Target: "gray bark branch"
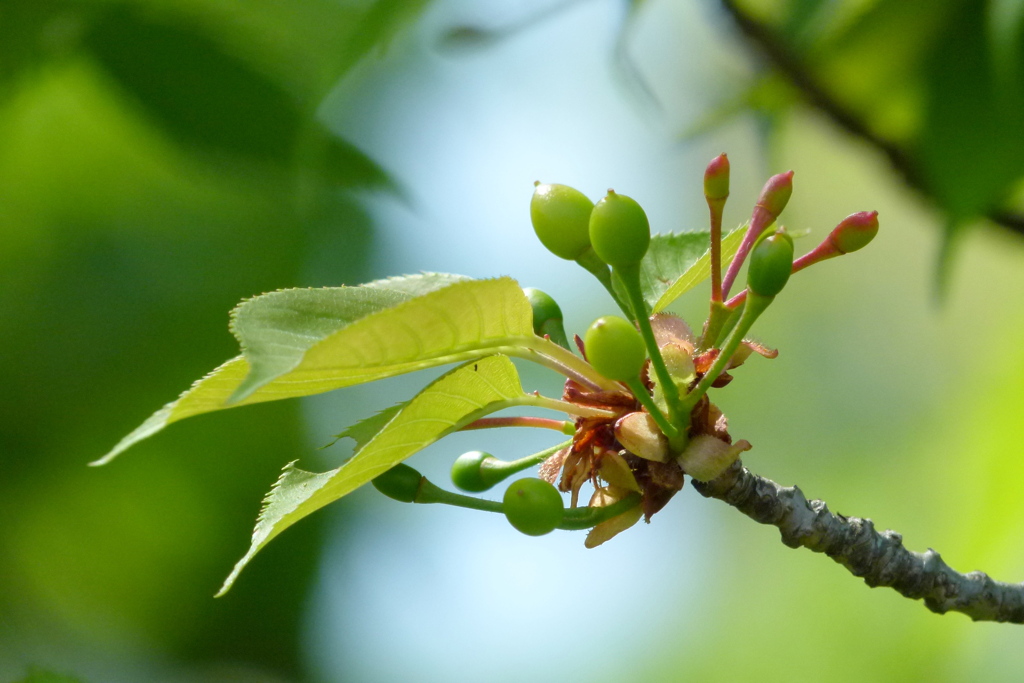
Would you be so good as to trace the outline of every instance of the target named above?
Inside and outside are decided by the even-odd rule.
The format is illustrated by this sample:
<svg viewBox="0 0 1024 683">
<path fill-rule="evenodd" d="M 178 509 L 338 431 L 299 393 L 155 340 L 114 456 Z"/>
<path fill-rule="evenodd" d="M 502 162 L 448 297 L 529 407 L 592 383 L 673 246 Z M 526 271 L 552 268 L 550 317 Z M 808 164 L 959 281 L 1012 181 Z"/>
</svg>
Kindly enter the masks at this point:
<svg viewBox="0 0 1024 683">
<path fill-rule="evenodd" d="M 873 587 L 888 586 L 908 598 L 923 600 L 928 609 L 941 614 L 950 611 L 961 612 L 976 621 L 1024 623 L 1024 583 L 1012 584 L 996 581 L 979 571 L 962 574 L 949 567 L 933 549 L 920 554 L 904 548 L 900 534 L 890 530 L 878 533 L 870 519 L 845 516 L 831 512 L 824 501 L 807 499 L 798 487 L 785 487 L 750 472 L 738 462 L 717 479 L 704 483 L 692 480 L 693 486 L 704 496 L 721 500 L 762 524 L 773 525 L 780 530 L 783 543 L 792 548 L 804 547 L 825 554 Z"/>
</svg>

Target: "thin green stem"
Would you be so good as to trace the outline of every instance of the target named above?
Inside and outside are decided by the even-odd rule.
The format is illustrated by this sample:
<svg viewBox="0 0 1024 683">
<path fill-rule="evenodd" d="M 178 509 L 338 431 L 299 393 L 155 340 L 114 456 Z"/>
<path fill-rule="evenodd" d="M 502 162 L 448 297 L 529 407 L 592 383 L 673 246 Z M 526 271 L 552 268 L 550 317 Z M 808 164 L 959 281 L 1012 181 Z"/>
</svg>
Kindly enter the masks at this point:
<svg viewBox="0 0 1024 683">
<path fill-rule="evenodd" d="M 562 319 L 556 320 L 549 320 L 543 323 L 540 330 L 542 336 L 546 334 L 551 341 L 563 348 L 569 350 L 569 344 Z"/>
<path fill-rule="evenodd" d="M 644 408 L 648 411 L 652 418 L 661 430 L 670 441 L 677 438 L 680 433 L 679 429 L 669 421 L 656 404 L 638 377 L 625 383 Z"/>
<path fill-rule="evenodd" d="M 742 314 L 723 345 L 718 356 L 712 366 L 698 383 L 696 387 L 682 399 L 682 407 L 688 413 L 692 410 L 718 377 L 725 371 L 732 356 L 755 321 L 773 300 L 775 297 L 762 297 L 755 294 L 749 296 Z"/>
<path fill-rule="evenodd" d="M 628 267 L 621 267 L 616 269 L 620 279 L 625 287 L 633 305 L 634 315 L 660 386 L 665 397 L 669 413 L 669 418 L 673 424 L 682 425 L 680 417 L 678 389 L 668 371 L 654 335 L 647 313 L 646 303 L 643 298 L 639 277 L 639 264 Z"/>
<path fill-rule="evenodd" d="M 579 265 L 596 277 L 600 283 L 604 286 L 615 302 L 626 315 L 627 317 L 631 315 L 631 310 L 628 302 L 623 300 L 613 285 L 609 266 L 602 260 L 597 255 L 590 247 L 583 255 L 575 260 Z"/>
<path fill-rule="evenodd" d="M 512 417 L 481 418 L 461 428 L 462 431 L 507 427 L 529 427 L 550 429 L 568 434 L 574 433 L 574 426 L 572 422 L 531 416 L 510 416 Z"/>
<path fill-rule="evenodd" d="M 728 307 L 719 301 L 712 300 L 708 320 L 698 345 L 698 350 L 703 351 L 714 346 L 715 342 L 721 333 L 723 327 L 732 312 Z"/>
<path fill-rule="evenodd" d="M 707 198 L 710 215 L 710 249 L 711 271 L 711 304 L 722 301 L 721 242 L 722 218 L 726 199 L 713 199 Z"/>
<path fill-rule="evenodd" d="M 421 504 L 441 504 L 496 513 L 503 513 L 503 507 L 501 502 L 488 500 L 451 492 L 443 489 L 430 482 L 427 478 L 422 477 L 419 488 L 413 502 Z"/>
<path fill-rule="evenodd" d="M 564 530 L 584 530 L 622 514 L 638 505 L 641 499 L 639 494 L 633 492 L 621 500 L 609 506 L 596 508 L 590 507 L 564 509 L 562 520 L 556 528 Z M 495 513 L 503 513 L 503 504 L 498 501 L 492 501 L 443 490 L 423 476 L 413 502 L 419 504 L 440 504 Z"/>
<path fill-rule="evenodd" d="M 511 347 L 507 350 L 503 349 L 506 354 L 522 358 L 545 366 L 556 371 L 585 386 L 602 391 L 615 391 L 619 389 L 618 384 L 604 377 L 589 364 L 566 349 L 549 340 L 535 336 L 528 340 L 526 345 L 518 347 Z"/>
<path fill-rule="evenodd" d="M 741 318 L 746 307 L 745 303 L 736 308 L 729 309 L 729 315 L 727 316 L 712 345 L 714 347 L 721 347 L 730 333 Z"/>
<path fill-rule="evenodd" d="M 614 504 L 604 507 L 593 507 L 569 508 L 564 511 L 562 521 L 556 528 L 564 530 L 583 530 L 591 528 L 602 522 L 606 521 L 626 512 L 637 506 L 641 501 L 640 494 L 633 492 Z"/>
<path fill-rule="evenodd" d="M 535 393 L 516 400 L 516 404 L 521 405 L 545 408 L 583 417 L 614 418 L 618 414 L 614 412 L 542 396 Z"/>
<path fill-rule="evenodd" d="M 481 478 L 490 488 L 513 474 L 523 471 L 543 462 L 559 451 L 571 445 L 572 440 L 568 440 L 539 452 L 513 461 L 504 461 L 494 457 L 486 458 L 480 463 L 480 472 Z"/>
</svg>

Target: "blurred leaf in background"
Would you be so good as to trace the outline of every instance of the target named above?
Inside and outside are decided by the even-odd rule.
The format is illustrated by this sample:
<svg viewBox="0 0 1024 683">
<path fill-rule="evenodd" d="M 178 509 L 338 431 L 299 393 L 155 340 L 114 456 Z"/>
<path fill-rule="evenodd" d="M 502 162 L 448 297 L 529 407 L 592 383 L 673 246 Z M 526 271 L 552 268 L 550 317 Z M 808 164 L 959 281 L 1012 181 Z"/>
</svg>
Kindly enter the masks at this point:
<svg viewBox="0 0 1024 683">
<path fill-rule="evenodd" d="M 20 679 L 15 683 L 82 683 L 79 679 L 45 670 L 33 668 L 26 677 Z"/>
<path fill-rule="evenodd" d="M 220 580 L 244 547 L 263 492 L 285 462 L 307 453 L 296 405 L 278 405 L 177 431 L 114 468 L 91 470 L 84 465 L 118 439 L 118 432 L 182 391 L 182 382 L 235 352 L 225 327 L 227 311 L 242 298 L 283 286 L 353 283 L 366 279 L 364 259 L 373 241 L 373 226 L 350 193 L 352 189 L 395 190 L 385 170 L 322 124 L 315 111 L 326 93 L 348 70 L 385 44 L 425 7 L 423 0 L 343 4 L 328 0 L 234 3 L 215 2 L 6 0 L 0 6 L 0 413 L 0 668 L 0 679 L 11 680 L 32 664 L 74 673 L 87 680 L 221 680 L 223 671 L 250 681 L 300 678 L 299 632 L 304 600 L 317 560 L 319 520 L 302 525 L 228 600 L 211 600 Z M 307 282 L 309 261 L 331 264 Z"/>
<path fill-rule="evenodd" d="M 763 69 L 742 99 L 768 122 L 777 121 L 799 103 L 810 104 L 826 114 L 832 121 L 880 151 L 912 187 L 929 197 L 946 216 L 947 239 L 985 217 L 1012 231 L 1024 234 L 1024 148 L 1016 142 L 1024 138 L 1024 5 L 1015 0 L 881 0 L 830 2 L 818 0 L 721 0 L 721 5 L 763 60 Z"/>
</svg>

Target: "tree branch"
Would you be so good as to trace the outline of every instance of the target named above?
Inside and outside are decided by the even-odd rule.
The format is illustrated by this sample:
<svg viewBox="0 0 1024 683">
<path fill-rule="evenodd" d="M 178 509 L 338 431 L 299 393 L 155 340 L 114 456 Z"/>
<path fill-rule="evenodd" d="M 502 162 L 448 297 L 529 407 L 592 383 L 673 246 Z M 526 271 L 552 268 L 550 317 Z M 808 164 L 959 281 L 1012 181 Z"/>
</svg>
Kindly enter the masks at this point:
<svg viewBox="0 0 1024 683">
<path fill-rule="evenodd" d="M 823 500 L 807 500 L 799 487 L 785 487 L 750 472 L 738 461 L 716 480 L 705 483 L 692 480 L 693 485 L 703 496 L 722 500 L 761 524 L 773 525 L 780 530 L 783 543 L 792 548 L 805 547 L 815 552 L 824 553 L 872 587 L 886 586 L 911 599 L 923 599 L 927 608 L 936 613 L 958 611 L 977 621 L 1024 623 L 1024 584 L 1009 584 L 993 580 L 986 574 L 978 571 L 962 574 L 947 566 L 937 552 L 931 549 L 922 554 L 908 550 L 902 544 L 902 535 L 893 531 L 877 532 L 871 520 L 831 513 Z"/>
<path fill-rule="evenodd" d="M 779 38 L 772 30 L 744 13 L 734 0 L 721 0 L 722 7 L 746 38 L 757 47 L 770 64 L 788 79 L 791 84 L 801 93 L 809 104 L 818 109 L 844 130 L 870 144 L 886 156 L 890 164 L 910 187 L 935 201 L 934 193 L 929 189 L 910 154 L 896 143 L 880 136 L 868 127 L 866 123 L 832 96 L 814 77 L 801 61 Z M 1024 235 L 1024 215 L 1004 210 L 991 210 L 986 215 L 987 219 L 1017 234 Z"/>
</svg>

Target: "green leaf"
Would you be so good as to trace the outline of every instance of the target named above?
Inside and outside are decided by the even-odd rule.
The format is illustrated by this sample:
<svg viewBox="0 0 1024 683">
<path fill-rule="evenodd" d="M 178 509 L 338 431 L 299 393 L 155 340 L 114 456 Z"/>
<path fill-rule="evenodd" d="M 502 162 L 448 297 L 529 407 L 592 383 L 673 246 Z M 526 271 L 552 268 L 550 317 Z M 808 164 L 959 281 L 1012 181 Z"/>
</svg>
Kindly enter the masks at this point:
<svg viewBox="0 0 1024 683">
<path fill-rule="evenodd" d="M 254 299 L 250 311 L 238 310 L 233 329 L 251 366 L 250 374 L 229 400 L 243 401 L 264 390 L 278 390 L 298 382 L 331 383 L 337 388 L 447 363 L 467 360 L 497 346 L 515 344 L 534 337 L 531 306 L 518 284 L 511 277 L 476 281 L 461 281 L 360 318 L 317 314 L 317 304 L 323 301 L 317 290 L 291 290 L 293 295 L 279 305 L 264 306 Z M 400 291 L 409 281 L 378 284 L 387 289 L 386 297 Z M 356 315 L 367 309 L 361 303 L 355 306 Z M 379 292 L 364 292 L 379 301 Z"/>
<path fill-rule="evenodd" d="M 290 463 L 265 500 L 255 528 L 250 549 L 236 565 L 217 596 L 225 594 L 248 562 L 271 540 L 294 523 L 354 490 L 444 436 L 487 414 L 515 404 L 525 396 L 516 369 L 509 358 L 500 355 L 486 357 L 458 367 L 432 383 L 398 411 L 388 423 L 357 451 L 349 461 L 335 470 L 319 474 L 300 470 Z"/>
<path fill-rule="evenodd" d="M 361 60 L 375 48 L 383 51 L 400 31 L 409 26 L 424 10 L 429 4 L 429 0 L 375 0 L 352 31 L 352 38 L 342 51 L 342 66 L 346 71 Z"/>
<path fill-rule="evenodd" d="M 300 146 L 314 147 L 319 162 L 311 166 L 327 182 L 347 187 L 392 187 L 387 173 L 354 145 L 335 136 L 313 117 L 313 111 L 281 84 L 208 34 L 210 29 L 196 22 L 187 12 L 180 16 L 171 13 L 161 16 L 128 7 L 116 7 L 102 14 L 84 38 L 86 48 L 134 104 L 178 144 L 219 157 L 224 154 L 283 167 L 292 163 Z M 356 34 L 352 40 L 364 49 L 367 41 L 376 39 Z"/>
<path fill-rule="evenodd" d="M 710 276 L 710 233 L 705 231 L 653 235 L 649 249 L 641 263 L 640 274 L 641 289 L 647 306 L 657 313 L 681 295 Z M 743 225 L 729 234 L 723 241 L 723 266 L 733 257 L 742 238 Z M 613 286 L 622 297 L 627 295 L 618 278 L 613 277 Z"/>
<path fill-rule="evenodd" d="M 291 157 L 305 115 L 299 105 L 282 87 L 187 23 L 162 19 L 125 7 L 116 7 L 93 26 L 85 41 L 95 58 L 127 93 L 178 142 L 210 151 L 231 153 L 282 163 Z"/>
<path fill-rule="evenodd" d="M 117 444 L 112 451 L 93 464 L 105 464 L 129 447 L 183 418 L 245 404 L 311 395 L 439 365 L 479 358 L 505 346 L 540 343 L 533 333 L 531 306 L 517 283 L 510 278 L 474 281 L 453 276 L 425 275 L 385 280 L 358 287 L 317 290 L 287 290 L 252 299 L 236 309 L 233 329 L 243 344 L 243 355 L 228 361 L 197 382 L 176 401 L 165 406 Z"/>
<path fill-rule="evenodd" d="M 665 269 L 657 275 L 658 288 L 652 290 L 653 299 L 650 303 L 654 312 L 662 311 L 680 296 L 710 277 L 710 251 L 706 246 L 700 256 L 693 256 L 693 251 L 687 251 L 686 244 L 678 246 L 679 255 L 674 262 L 670 252 L 660 257 L 659 263 L 676 266 L 678 275 L 666 285 L 662 284 L 670 277 L 672 270 Z M 746 227 L 745 223 L 732 231 L 722 239 L 722 266 L 724 270 L 735 256 L 743 237 Z M 704 236 L 704 245 L 708 244 L 709 237 L 708 233 L 695 233 Z M 664 246 L 662 251 L 671 252 L 672 244 Z M 689 249 L 694 249 L 692 243 Z"/>
<path fill-rule="evenodd" d="M 358 451 L 389 423 L 398 412 L 408 405 L 408 400 L 385 409 L 372 416 L 359 421 L 335 436 L 335 441 L 331 445 L 344 438 L 350 438 L 356 443 L 355 450 Z"/>
<path fill-rule="evenodd" d="M 948 211 L 951 226 L 968 226 L 972 218 L 999 205 L 1024 172 L 1024 147 L 1006 142 L 1023 139 L 1024 125 L 1020 113 L 1024 105 L 1024 85 L 1019 57 L 1009 64 L 1000 64 L 995 61 L 985 14 L 969 3 L 959 4 L 950 16 L 925 72 L 925 108 L 918 149 L 925 183 Z"/>
<path fill-rule="evenodd" d="M 263 384 L 296 368 L 308 350 L 334 333 L 367 316 L 395 306 L 411 299 L 469 279 L 463 276 L 433 273 L 380 280 L 356 287 L 282 290 L 255 297 L 240 304 L 231 314 L 231 330 L 239 341 L 244 355 L 251 367 L 251 372 L 232 400 L 243 398 Z"/>
<path fill-rule="evenodd" d="M 81 679 L 68 675 L 56 673 L 50 670 L 32 667 L 29 671 L 27 676 L 12 683 L 82 683 Z"/>
</svg>

